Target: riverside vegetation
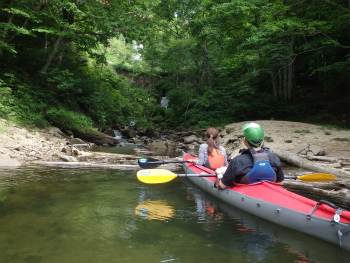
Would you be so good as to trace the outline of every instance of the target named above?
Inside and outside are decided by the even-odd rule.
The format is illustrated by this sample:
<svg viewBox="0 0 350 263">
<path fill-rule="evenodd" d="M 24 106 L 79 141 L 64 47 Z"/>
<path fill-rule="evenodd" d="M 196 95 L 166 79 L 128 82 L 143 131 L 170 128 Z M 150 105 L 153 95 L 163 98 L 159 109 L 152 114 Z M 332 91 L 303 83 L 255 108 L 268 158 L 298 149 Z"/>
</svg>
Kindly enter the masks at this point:
<svg viewBox="0 0 350 263">
<path fill-rule="evenodd" d="M 64 131 L 95 130 L 101 131 L 119 124 L 126 125 L 132 121 L 150 134 L 158 128 L 173 128 L 192 129 L 197 127 L 222 126 L 241 121 L 261 119 L 298 121 L 349 128 L 349 38 L 350 8 L 342 1 L 252 1 L 232 0 L 223 2 L 198 0 L 186 1 L 121 1 L 117 0 L 80 2 L 67 0 L 51 1 L 10 1 L 0 2 L 0 117 L 31 128 L 43 128 L 53 125 Z M 160 104 L 162 97 L 166 97 L 168 102 L 167 108 Z"/>
</svg>

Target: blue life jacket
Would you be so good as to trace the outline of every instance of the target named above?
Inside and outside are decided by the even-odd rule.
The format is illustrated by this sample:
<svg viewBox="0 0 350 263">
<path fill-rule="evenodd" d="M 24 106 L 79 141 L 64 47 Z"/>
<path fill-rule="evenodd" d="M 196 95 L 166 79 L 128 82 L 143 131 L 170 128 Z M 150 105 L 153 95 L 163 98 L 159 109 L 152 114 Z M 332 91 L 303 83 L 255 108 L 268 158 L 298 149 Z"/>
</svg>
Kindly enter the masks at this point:
<svg viewBox="0 0 350 263">
<path fill-rule="evenodd" d="M 264 150 L 264 152 L 256 152 L 253 148 L 249 148 L 248 150 L 252 156 L 253 157 L 253 161 L 254 163 L 252 168 L 247 175 L 244 176 L 240 181 L 240 183 L 245 184 L 250 184 L 262 181 L 272 181 L 272 182 L 276 181 L 276 174 L 270 164 L 268 150 Z"/>
</svg>

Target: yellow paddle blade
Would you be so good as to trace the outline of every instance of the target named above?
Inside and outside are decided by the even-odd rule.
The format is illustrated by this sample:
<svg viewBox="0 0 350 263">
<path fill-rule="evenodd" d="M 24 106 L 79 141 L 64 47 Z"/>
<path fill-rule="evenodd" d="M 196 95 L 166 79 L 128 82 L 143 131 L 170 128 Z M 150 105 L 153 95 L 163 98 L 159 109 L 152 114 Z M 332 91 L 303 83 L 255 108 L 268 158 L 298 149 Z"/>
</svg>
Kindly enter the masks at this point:
<svg viewBox="0 0 350 263">
<path fill-rule="evenodd" d="M 170 171 L 163 169 L 149 169 L 145 170 L 141 170 L 137 172 L 137 178 L 142 182 L 152 184 L 163 183 L 168 182 L 172 180 L 177 177 L 177 174 L 175 174 Z"/>
<path fill-rule="evenodd" d="M 326 182 L 334 180 L 336 177 L 334 175 L 330 174 L 318 173 L 314 173 L 316 174 L 309 174 L 301 176 L 297 176 L 297 178 L 303 181 L 310 182 Z"/>
</svg>

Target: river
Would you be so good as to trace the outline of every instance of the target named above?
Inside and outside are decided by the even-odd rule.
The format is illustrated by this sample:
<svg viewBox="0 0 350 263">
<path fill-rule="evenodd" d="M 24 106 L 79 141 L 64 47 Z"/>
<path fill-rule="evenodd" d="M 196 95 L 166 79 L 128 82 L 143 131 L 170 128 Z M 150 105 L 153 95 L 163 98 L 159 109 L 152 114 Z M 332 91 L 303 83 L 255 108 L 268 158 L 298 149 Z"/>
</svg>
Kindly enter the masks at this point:
<svg viewBox="0 0 350 263">
<path fill-rule="evenodd" d="M 156 263 L 171 262 L 178 263 L 211 262 L 337 262 L 346 263 L 350 262 L 350 253 L 322 241 L 262 220 L 228 206 L 224 203 L 211 197 L 193 185 L 185 178 L 178 178 L 168 183 L 156 185 L 150 185 L 139 182 L 136 177 L 136 170 L 121 170 L 106 168 L 72 168 L 37 166 L 28 166 L 13 170 L 0 170 L 0 263 L 75 263 L 79 262 L 88 263 L 108 262 Z"/>
</svg>

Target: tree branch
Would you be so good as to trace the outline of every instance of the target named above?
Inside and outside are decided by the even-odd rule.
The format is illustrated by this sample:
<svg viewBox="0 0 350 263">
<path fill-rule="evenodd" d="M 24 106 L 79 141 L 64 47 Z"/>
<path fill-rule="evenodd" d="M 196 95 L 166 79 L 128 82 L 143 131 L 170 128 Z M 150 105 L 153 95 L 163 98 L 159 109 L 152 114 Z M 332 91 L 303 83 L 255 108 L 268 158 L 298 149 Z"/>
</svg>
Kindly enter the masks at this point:
<svg viewBox="0 0 350 263">
<path fill-rule="evenodd" d="M 328 0 L 325 0 L 323 1 L 337 7 L 350 14 L 350 10 L 346 8 L 345 8 L 342 6 L 338 4 Z"/>
<path fill-rule="evenodd" d="M 128 26 L 124 26 L 126 27 L 123 27 L 119 29 L 111 31 L 111 33 L 106 33 L 90 32 L 76 32 L 76 34 L 80 35 L 85 34 L 94 35 L 107 36 L 111 34 L 112 33 L 119 32 L 123 32 L 127 31 Z M 163 18 L 160 18 L 154 21 L 144 22 L 140 22 L 133 25 L 136 25 L 147 24 L 154 23 L 154 22 L 162 19 Z"/>
</svg>

